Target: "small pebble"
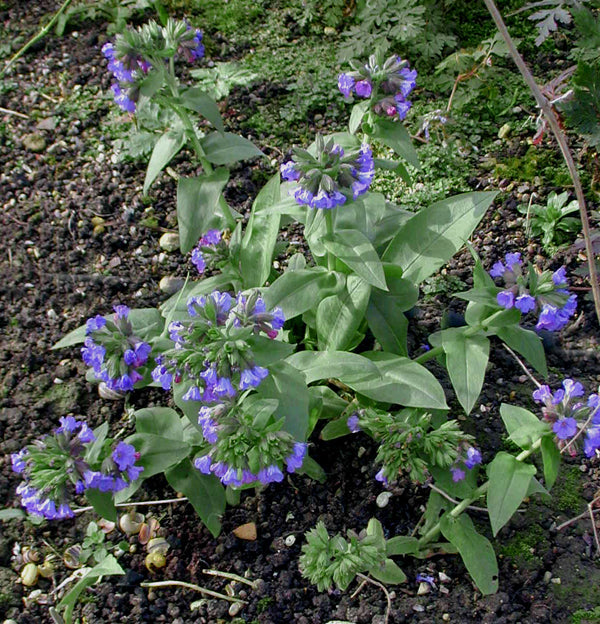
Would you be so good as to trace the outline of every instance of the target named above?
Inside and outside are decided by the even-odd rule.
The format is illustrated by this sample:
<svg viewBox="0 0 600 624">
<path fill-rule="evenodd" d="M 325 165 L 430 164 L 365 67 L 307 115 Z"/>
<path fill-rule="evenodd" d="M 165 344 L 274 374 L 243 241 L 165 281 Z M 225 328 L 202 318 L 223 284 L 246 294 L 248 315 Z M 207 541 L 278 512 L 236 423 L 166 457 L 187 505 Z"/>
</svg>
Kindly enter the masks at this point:
<svg viewBox="0 0 600 624">
<path fill-rule="evenodd" d="M 376 503 L 378 507 L 383 508 L 387 506 L 392 495 L 391 493 L 386 491 L 379 494 L 376 499 Z"/>
<path fill-rule="evenodd" d="M 552 577 L 552 573 L 550 571 L 546 571 L 544 574 L 544 575 L 543 579 L 545 583 L 549 583 Z"/>
<path fill-rule="evenodd" d="M 287 547 L 291 547 L 295 543 L 296 539 L 295 535 L 292 534 L 286 537 L 284 542 Z"/>
<path fill-rule="evenodd" d="M 417 595 L 422 595 L 430 593 L 431 589 L 428 583 L 426 582 L 421 582 L 417 591 Z"/>
<path fill-rule="evenodd" d="M 450 621 L 450 615 L 448 613 L 444 613 L 442 616 L 442 620 L 446 622 Z"/>
<path fill-rule="evenodd" d="M 420 604 L 416 604 L 412 606 L 412 609 L 417 612 L 424 612 L 425 608 L 421 605 Z"/>
<path fill-rule="evenodd" d="M 243 603 L 239 602 L 235 602 L 237 603 L 232 603 L 230 607 L 228 612 L 231 617 L 233 617 L 239 614 L 243 608 Z"/>
<path fill-rule="evenodd" d="M 164 233 L 159 240 L 159 246 L 163 249 L 168 252 L 172 252 L 178 250 L 180 245 L 180 241 L 179 234 L 175 233 Z"/>
<path fill-rule="evenodd" d="M 562 584 L 561 583 L 561 581 L 560 577 L 554 577 L 556 578 L 551 578 L 551 583 L 558 585 Z"/>
</svg>

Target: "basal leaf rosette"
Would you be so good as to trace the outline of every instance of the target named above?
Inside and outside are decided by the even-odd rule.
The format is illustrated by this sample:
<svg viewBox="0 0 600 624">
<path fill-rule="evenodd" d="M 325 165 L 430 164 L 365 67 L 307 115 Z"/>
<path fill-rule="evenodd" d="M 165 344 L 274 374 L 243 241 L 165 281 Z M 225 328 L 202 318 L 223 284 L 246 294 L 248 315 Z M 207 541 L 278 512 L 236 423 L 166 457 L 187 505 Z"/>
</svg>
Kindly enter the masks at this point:
<svg viewBox="0 0 600 624">
<path fill-rule="evenodd" d="M 152 378 L 166 390 L 177 384 L 186 384 L 187 390 L 182 398 L 187 401 L 201 401 L 208 404 L 220 402 L 224 397 L 233 398 L 241 392 L 258 386 L 269 374 L 268 369 L 256 364 L 249 340 L 252 336 L 264 334 L 273 340 L 283 326 L 284 318 L 280 307 L 268 312 L 264 301 L 256 291 L 248 295 L 239 293 L 235 299 L 228 293 L 215 291 L 207 296 L 190 297 L 187 303 L 188 319 L 169 323 L 168 329 L 173 346 L 156 359 L 156 366 L 152 373 Z"/>
<path fill-rule="evenodd" d="M 402 59 L 395 54 L 385 59 L 380 51 L 369 57 L 366 63 L 358 60 L 350 60 L 352 70 L 341 74 L 338 78 L 338 88 L 345 97 L 355 96 L 370 101 L 370 108 L 376 115 L 404 120 L 412 104 L 408 98 L 416 85 L 417 71 L 410 69 L 408 61 Z"/>
<path fill-rule="evenodd" d="M 89 319 L 86 324 L 86 337 L 81 352 L 83 361 L 93 369 L 96 379 L 103 381 L 110 390 L 122 394 L 133 390 L 136 383 L 140 382 L 144 377 L 145 368 L 151 351 L 151 346 L 135 335 L 132 325 L 128 318 L 131 309 L 124 305 L 115 305 L 114 314 L 110 317 L 97 316 Z"/>
<path fill-rule="evenodd" d="M 360 148 L 346 154 L 343 148 L 330 139 L 326 142 L 321 135 L 317 135 L 315 143 L 315 156 L 303 149 L 293 148 L 292 160 L 280 166 L 282 179 L 298 184 L 290 192 L 298 204 L 308 206 L 312 208 L 329 210 L 344 204 L 349 200 L 354 200 L 368 191 L 374 176 L 374 162 L 371 149 L 368 144 L 362 144 Z"/>
<path fill-rule="evenodd" d="M 508 310 L 514 308 L 520 311 L 522 315 L 532 314 L 537 316 L 536 330 L 558 331 L 564 327 L 575 313 L 577 306 L 577 296 L 569 293 L 567 289 L 568 283 L 566 275 L 566 269 L 562 267 L 554 272 L 547 271 L 539 272 L 531 265 L 525 271 L 520 253 L 506 253 L 504 262 L 499 261 L 495 263 L 489 273 L 491 277 L 502 283 L 500 290 L 496 296 L 497 305 Z"/>
<path fill-rule="evenodd" d="M 71 506 L 74 497 L 90 489 L 96 489 L 102 492 L 118 492 L 140 477 L 143 467 L 135 465 L 140 456 L 133 446 L 121 441 L 112 444 L 108 441 L 99 440 L 102 445 L 100 455 L 105 454 L 105 458 L 94 457 L 93 461 L 88 458 L 92 447 L 97 442 L 95 434 L 84 421 L 77 420 L 72 416 L 60 418 L 60 426 L 50 435 L 45 436 L 11 456 L 12 469 L 24 479 L 17 489 L 22 504 L 28 512 L 51 520 L 71 518 L 75 515 Z"/>
</svg>

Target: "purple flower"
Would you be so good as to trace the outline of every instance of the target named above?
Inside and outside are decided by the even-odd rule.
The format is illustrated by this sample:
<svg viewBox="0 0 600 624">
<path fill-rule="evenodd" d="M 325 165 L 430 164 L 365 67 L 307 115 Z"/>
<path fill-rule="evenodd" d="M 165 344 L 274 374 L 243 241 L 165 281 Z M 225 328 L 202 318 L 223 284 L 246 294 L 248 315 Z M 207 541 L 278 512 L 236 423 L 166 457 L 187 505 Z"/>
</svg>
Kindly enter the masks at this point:
<svg viewBox="0 0 600 624">
<path fill-rule="evenodd" d="M 576 434 L 578 429 L 577 422 L 574 418 L 569 417 L 560 419 L 554 423 L 553 427 L 553 431 L 560 440 L 564 440 L 568 439 L 572 437 Z"/>
<path fill-rule="evenodd" d="M 584 452 L 587 457 L 591 458 L 595 456 L 596 452 L 600 447 L 600 427 L 594 427 L 587 430 L 586 435 L 584 442 Z"/>
<path fill-rule="evenodd" d="M 461 469 L 457 467 L 453 467 L 450 469 L 452 476 L 452 478 L 453 482 L 457 482 L 461 481 L 465 479 L 466 473 Z"/>
<path fill-rule="evenodd" d="M 280 166 L 280 172 L 283 179 L 289 181 L 295 181 L 299 180 L 301 176 L 301 172 L 297 170 L 293 161 L 288 161 Z"/>
<path fill-rule="evenodd" d="M 13 472 L 18 473 L 23 473 L 26 468 L 26 457 L 29 451 L 25 448 L 20 451 L 16 453 L 11 453 L 11 465 Z"/>
<path fill-rule="evenodd" d="M 556 307 L 546 303 L 543 307 L 538 319 L 535 329 L 538 330 L 556 331 L 562 328 L 567 322 L 569 317 L 564 318 L 565 315 L 560 313 L 561 311 Z"/>
<path fill-rule="evenodd" d="M 86 423 L 81 423 L 81 428 L 77 435 L 78 439 L 85 444 L 95 441 L 95 436 L 93 432 Z"/>
<path fill-rule="evenodd" d="M 494 278 L 498 278 L 503 276 L 506 269 L 504 265 L 501 261 L 497 261 L 492 267 L 492 268 L 489 272 L 490 276 Z"/>
<path fill-rule="evenodd" d="M 466 458 L 464 462 L 465 466 L 470 470 L 476 465 L 481 464 L 482 458 L 480 451 L 474 447 L 469 447 L 467 451 Z"/>
<path fill-rule="evenodd" d="M 416 582 L 424 582 L 428 584 L 433 588 L 435 589 L 436 585 L 435 584 L 434 579 L 432 576 L 424 575 L 420 573 L 416 575 Z"/>
<path fill-rule="evenodd" d="M 372 86 L 369 80 L 360 80 L 354 85 L 354 89 L 356 93 L 359 97 L 366 98 L 370 97 L 372 92 Z"/>
<path fill-rule="evenodd" d="M 347 420 L 347 426 L 351 433 L 356 433 L 360 431 L 361 431 L 361 429 L 359 425 L 359 418 L 358 414 L 355 413 L 350 416 Z"/>
<path fill-rule="evenodd" d="M 522 265 L 521 257 L 521 253 L 515 252 L 517 253 L 507 253 L 505 256 L 505 262 L 507 267 L 509 271 L 514 271 L 514 267 Z"/>
<path fill-rule="evenodd" d="M 564 287 L 568 285 L 566 274 L 566 268 L 563 266 L 553 273 L 552 280 L 555 286 L 560 287 Z"/>
<path fill-rule="evenodd" d="M 388 479 L 386 477 L 384 473 L 384 469 L 382 468 L 375 476 L 375 480 L 379 481 L 380 482 L 385 486 L 383 487 L 388 487 L 389 485 Z"/>
<path fill-rule="evenodd" d="M 221 397 L 225 396 L 232 397 L 236 395 L 236 392 L 231 382 L 230 378 L 224 377 L 220 377 L 212 390 L 216 396 Z"/>
<path fill-rule="evenodd" d="M 588 397 L 587 405 L 592 411 L 592 423 L 595 425 L 600 425 L 600 398 L 598 394 L 593 394 Z"/>
<path fill-rule="evenodd" d="M 343 73 L 338 77 L 338 87 L 340 91 L 345 97 L 349 97 L 355 84 L 355 79 L 347 74 Z"/>
<path fill-rule="evenodd" d="M 514 295 L 512 291 L 503 291 L 498 293 L 496 298 L 499 305 L 507 309 L 513 308 L 514 304 Z"/>
<path fill-rule="evenodd" d="M 296 442 L 293 447 L 292 453 L 286 458 L 287 472 L 292 473 L 299 469 L 302 465 L 307 451 L 307 443 L 302 443 Z"/>
<path fill-rule="evenodd" d="M 217 229 L 209 229 L 200 239 L 199 244 L 206 247 L 211 246 L 215 246 L 221 242 L 222 236 L 221 231 Z"/>
<path fill-rule="evenodd" d="M 133 466 L 138 456 L 134 446 L 121 441 L 120 441 L 113 451 L 111 456 L 121 472 L 125 471 L 128 467 Z"/>
<path fill-rule="evenodd" d="M 536 308 L 536 302 L 535 298 L 528 294 L 524 294 L 517 297 L 514 305 L 518 309 L 524 314 L 526 314 Z"/>
<path fill-rule="evenodd" d="M 206 266 L 206 262 L 202 253 L 199 248 L 195 248 L 191 254 L 191 260 L 194 265 L 200 274 L 204 273 Z"/>
<path fill-rule="evenodd" d="M 194 461 L 194 465 L 196 469 L 198 469 L 201 473 L 206 474 L 210 474 L 211 470 L 212 460 L 210 455 L 205 455 L 198 458 Z"/>
<path fill-rule="evenodd" d="M 257 478 L 260 482 L 266 485 L 273 482 L 279 482 L 283 481 L 284 477 L 283 473 L 279 467 L 275 465 L 271 465 L 261 469 L 258 473 Z"/>
<path fill-rule="evenodd" d="M 154 382 L 159 383 L 164 390 L 169 390 L 171 386 L 173 375 L 169 371 L 164 365 L 158 365 L 152 372 L 152 378 Z"/>
<path fill-rule="evenodd" d="M 112 92 L 113 90 L 113 95 L 115 102 L 121 109 L 132 114 L 135 113 L 136 107 L 136 102 L 129 98 L 127 93 L 121 89 L 119 85 L 115 83 L 111 87 Z"/>
<path fill-rule="evenodd" d="M 106 353 L 106 350 L 104 346 L 96 344 L 92 338 L 88 336 L 84 341 L 84 345 L 81 349 L 82 358 L 85 364 L 93 368 L 96 373 L 99 373 L 102 367 Z"/>
<path fill-rule="evenodd" d="M 75 432 L 79 427 L 81 423 L 71 416 L 67 416 L 65 417 L 60 417 L 59 421 L 61 425 L 56 431 L 57 433 L 61 433 L 65 431 L 69 433 Z"/>
<path fill-rule="evenodd" d="M 260 366 L 254 366 L 254 367 L 242 370 L 239 388 L 241 390 L 245 390 L 252 387 L 256 388 L 261 382 L 264 379 L 268 376 L 269 370 Z"/>
<path fill-rule="evenodd" d="M 534 391 L 532 396 L 537 403 L 546 404 L 552 400 L 552 394 L 549 385 L 542 385 L 535 391 Z"/>
<path fill-rule="evenodd" d="M 128 317 L 130 310 L 128 306 L 122 304 L 113 306 L 114 314 L 117 319 L 125 319 Z"/>
<path fill-rule="evenodd" d="M 86 325 L 86 334 L 88 335 L 103 328 L 106 324 L 106 319 L 100 315 L 96 315 L 96 316 L 87 320 Z"/>
<path fill-rule="evenodd" d="M 565 379 L 562 383 L 564 389 L 569 398 L 576 397 L 580 397 L 585 394 L 583 386 L 580 382 L 576 382 L 571 379 Z"/>
<path fill-rule="evenodd" d="M 196 29 L 193 41 L 196 46 L 190 52 L 193 60 L 197 60 L 203 57 L 205 52 L 205 48 L 201 42 L 203 37 L 202 30 Z"/>
</svg>

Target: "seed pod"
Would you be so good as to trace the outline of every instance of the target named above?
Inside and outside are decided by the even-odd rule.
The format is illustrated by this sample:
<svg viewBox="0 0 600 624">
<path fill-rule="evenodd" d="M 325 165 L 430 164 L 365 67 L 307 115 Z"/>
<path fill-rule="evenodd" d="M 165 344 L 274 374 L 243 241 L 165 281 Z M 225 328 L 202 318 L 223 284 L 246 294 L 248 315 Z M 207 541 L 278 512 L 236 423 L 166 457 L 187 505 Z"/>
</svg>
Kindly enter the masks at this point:
<svg viewBox="0 0 600 624">
<path fill-rule="evenodd" d="M 121 530 L 129 536 L 134 535 L 140 533 L 141 528 L 143 524 L 144 519 L 144 515 L 140 513 L 132 512 L 128 512 L 122 516 L 119 520 L 119 526 Z"/>
<path fill-rule="evenodd" d="M 147 545 L 147 549 L 149 553 L 157 552 L 166 555 L 170 547 L 168 543 L 165 538 L 161 537 L 150 539 Z"/>
<path fill-rule="evenodd" d="M 28 547 L 24 547 L 21 552 L 23 564 L 34 563 L 38 564 L 41 560 L 41 554 L 37 550 Z"/>
<path fill-rule="evenodd" d="M 75 544 L 65 550 L 63 554 L 63 561 L 66 567 L 73 569 L 77 569 L 83 566 L 80 559 L 82 548 L 80 544 Z"/>
<path fill-rule="evenodd" d="M 166 564 L 166 558 L 164 554 L 160 552 L 155 551 L 148 554 L 145 559 L 145 564 L 150 573 L 154 573 L 156 569 L 163 568 Z"/>
<path fill-rule="evenodd" d="M 141 544 L 145 545 L 153 538 L 157 535 L 158 529 L 161 527 L 157 519 L 152 517 L 148 521 L 147 523 L 143 523 L 140 528 L 139 535 L 138 539 Z"/>
<path fill-rule="evenodd" d="M 38 567 L 35 563 L 31 562 L 25 565 L 21 571 L 20 577 L 22 584 L 28 587 L 34 586 L 37 582 L 39 576 L 39 572 Z"/>
</svg>

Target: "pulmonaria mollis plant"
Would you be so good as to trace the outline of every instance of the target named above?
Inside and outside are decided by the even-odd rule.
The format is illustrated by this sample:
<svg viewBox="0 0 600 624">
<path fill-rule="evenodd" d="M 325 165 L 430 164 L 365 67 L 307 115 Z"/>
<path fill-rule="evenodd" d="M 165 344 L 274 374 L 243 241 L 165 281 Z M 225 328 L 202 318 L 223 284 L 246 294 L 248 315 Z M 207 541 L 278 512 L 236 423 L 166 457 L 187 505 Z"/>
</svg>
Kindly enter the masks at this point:
<svg viewBox="0 0 600 624">
<path fill-rule="evenodd" d="M 135 464 L 140 457 L 133 446 L 122 441 L 112 444 L 91 430 L 86 423 L 68 415 L 60 419 L 60 425 L 53 434 L 44 437 L 11 456 L 13 471 L 21 475 L 24 481 L 16 488 L 22 504 L 29 513 L 42 516 L 48 519 L 66 519 L 74 516 L 71 505 L 75 496 L 94 490 L 105 493 L 121 491 L 138 478 L 144 469 Z"/>
<path fill-rule="evenodd" d="M 556 436 L 557 442 L 559 448 L 568 450 L 571 456 L 575 456 L 577 452 L 577 446 L 576 441 L 585 433 L 583 441 L 583 448 L 585 455 L 589 458 L 594 457 L 600 446 L 600 399 L 598 394 L 590 394 L 586 399 L 584 389 L 582 384 L 566 378 L 562 383 L 562 387 L 553 393 L 548 385 L 543 385 L 533 393 L 533 397 L 536 402 L 542 405 L 542 412 L 544 420 L 552 425 L 552 430 Z"/>
<path fill-rule="evenodd" d="M 369 189 L 374 176 L 374 162 L 371 149 L 366 143 L 358 149 L 346 154 L 341 146 L 334 143 L 332 139 L 326 142 L 321 135 L 317 135 L 315 145 L 316 156 L 305 150 L 294 147 L 292 160 L 281 166 L 281 174 L 284 180 L 298 183 L 298 186 L 290 191 L 297 203 L 317 209 L 331 209 L 344 204 L 349 199 L 355 200 Z"/>
<path fill-rule="evenodd" d="M 538 273 L 532 265 L 525 272 L 520 253 L 507 253 L 504 262 L 500 261 L 496 262 L 490 271 L 491 276 L 503 282 L 502 290 L 498 292 L 496 298 L 498 305 L 506 309 L 516 308 L 524 315 L 531 313 L 537 314 L 538 318 L 536 326 L 537 330 L 557 331 L 564 327 L 576 311 L 577 303 L 577 296 L 568 294 L 567 285 L 566 269 L 562 267 L 553 273 L 549 271 Z"/>
<path fill-rule="evenodd" d="M 379 51 L 369 57 L 366 63 L 354 59 L 350 61 L 352 71 L 341 74 L 338 79 L 338 88 L 344 96 L 348 97 L 353 94 L 359 98 L 368 99 L 372 111 L 377 115 L 404 120 L 412 104 L 408 98 L 416 85 L 417 71 L 409 69 L 409 62 L 393 55 L 384 60 L 382 53 Z"/>
<path fill-rule="evenodd" d="M 131 322 L 128 318 L 130 310 L 126 305 L 116 305 L 114 309 L 114 316 L 108 318 L 98 315 L 88 320 L 86 324 L 86 337 L 81 352 L 83 361 L 93 369 L 96 378 L 104 383 L 110 390 L 121 393 L 125 393 L 134 389 L 135 384 L 144 379 L 145 366 L 151 351 L 151 346 L 135 335 Z"/>
</svg>

